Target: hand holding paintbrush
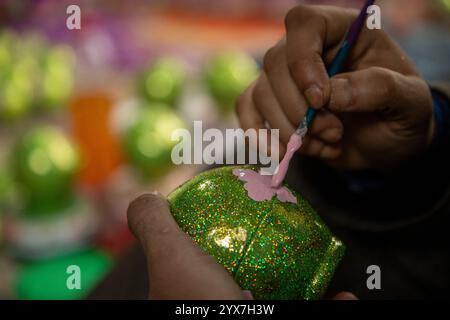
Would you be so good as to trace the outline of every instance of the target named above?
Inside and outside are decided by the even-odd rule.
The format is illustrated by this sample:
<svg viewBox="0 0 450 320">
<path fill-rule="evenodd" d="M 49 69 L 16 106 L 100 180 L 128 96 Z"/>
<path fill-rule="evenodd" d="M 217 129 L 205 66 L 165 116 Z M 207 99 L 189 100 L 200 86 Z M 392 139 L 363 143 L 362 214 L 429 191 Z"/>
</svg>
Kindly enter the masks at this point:
<svg viewBox="0 0 450 320">
<path fill-rule="evenodd" d="M 309 107 L 303 119 L 295 132 L 291 137 L 287 146 L 286 154 L 280 164 L 277 172 L 272 179 L 272 187 L 278 188 L 283 182 L 289 166 L 290 161 L 293 155 L 302 145 L 302 139 L 307 133 L 309 127 L 315 116 L 316 112 L 315 108 Z M 343 69 L 345 62 L 363 27 L 366 19 L 368 7 L 372 5 L 376 0 L 367 0 L 359 15 L 350 28 L 341 46 L 328 70 L 328 75 L 332 77 L 339 73 Z"/>
<path fill-rule="evenodd" d="M 286 19 L 286 39 L 269 50 L 265 57 L 264 70 L 258 80 L 244 92 L 237 106 L 238 115 L 242 128 L 264 128 L 266 120 L 271 127 L 280 129 L 280 145 L 283 150 L 306 114 L 315 114 L 314 122 L 307 121 L 308 134 L 304 138 L 300 153 L 323 160 L 332 165 L 343 169 L 352 170 L 368 169 L 387 170 L 393 169 L 403 161 L 423 151 L 431 142 L 434 132 L 432 101 L 429 87 L 397 44 L 382 30 L 370 30 L 363 28 L 345 63 L 345 72 L 329 77 L 325 65 L 332 76 L 333 62 L 348 35 L 348 31 L 358 16 L 354 11 L 332 7 L 319 6 L 300 6 L 291 10 Z M 317 112 L 307 111 L 311 105 Z"/>
</svg>

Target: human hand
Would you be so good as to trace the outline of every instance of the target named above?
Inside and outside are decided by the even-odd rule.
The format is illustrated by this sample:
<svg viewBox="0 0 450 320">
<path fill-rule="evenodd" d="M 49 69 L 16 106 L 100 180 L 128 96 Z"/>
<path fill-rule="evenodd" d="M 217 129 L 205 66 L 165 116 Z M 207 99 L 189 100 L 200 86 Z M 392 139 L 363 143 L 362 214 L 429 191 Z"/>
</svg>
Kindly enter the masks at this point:
<svg viewBox="0 0 450 320">
<path fill-rule="evenodd" d="M 320 109 L 300 150 L 305 155 L 320 158 L 337 167 L 349 170 L 374 169 L 379 170 L 390 170 L 418 155 L 430 145 L 435 130 L 430 89 L 401 49 L 390 38 L 384 31 L 364 28 L 348 59 L 345 71 L 329 80 L 325 66 L 330 64 L 347 32 L 357 15 L 356 11 L 324 6 L 309 6 L 301 5 L 289 11 L 286 17 L 286 37 L 267 52 L 264 59 L 264 69 L 260 76 L 242 95 L 237 104 L 237 112 L 242 128 L 264 128 L 266 120 L 272 128 L 280 128 L 280 153 L 284 154 L 286 144 L 300 122 L 309 106 Z"/>
<path fill-rule="evenodd" d="M 226 300 L 253 299 L 248 291 L 242 291 L 227 271 L 210 256 L 198 247 L 179 227 L 171 215 L 167 201 L 159 195 L 153 194 L 146 194 L 139 197 L 130 204 L 127 212 L 129 227 L 141 244 L 147 259 L 149 279 L 149 298 L 153 299 L 188 300 Z"/>
</svg>

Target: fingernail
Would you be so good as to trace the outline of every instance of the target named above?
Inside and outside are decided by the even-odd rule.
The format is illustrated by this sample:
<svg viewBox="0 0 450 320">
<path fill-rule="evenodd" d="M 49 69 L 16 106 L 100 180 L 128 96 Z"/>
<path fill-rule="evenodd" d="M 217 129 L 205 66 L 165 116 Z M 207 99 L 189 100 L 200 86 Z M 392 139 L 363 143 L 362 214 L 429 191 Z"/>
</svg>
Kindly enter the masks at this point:
<svg viewBox="0 0 450 320">
<path fill-rule="evenodd" d="M 320 108 L 324 105 L 323 98 L 323 92 L 318 86 L 314 85 L 305 90 L 304 94 L 306 98 L 309 105 L 316 108 Z"/>
<path fill-rule="evenodd" d="M 159 196 L 159 192 L 156 190 L 154 190 L 150 192 L 148 193 L 156 196 Z"/>
<path fill-rule="evenodd" d="M 353 100 L 351 84 L 350 86 L 350 80 L 343 78 L 333 80 L 332 93 L 330 103 L 330 108 L 332 109 L 334 108 L 340 110 L 344 110 L 351 106 Z"/>
</svg>

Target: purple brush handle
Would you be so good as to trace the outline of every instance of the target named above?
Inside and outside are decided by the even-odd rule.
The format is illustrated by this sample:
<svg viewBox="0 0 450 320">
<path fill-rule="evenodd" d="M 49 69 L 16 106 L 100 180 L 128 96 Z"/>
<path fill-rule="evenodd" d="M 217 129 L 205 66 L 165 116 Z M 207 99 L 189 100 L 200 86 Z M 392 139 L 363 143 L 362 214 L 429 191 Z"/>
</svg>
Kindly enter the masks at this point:
<svg viewBox="0 0 450 320">
<path fill-rule="evenodd" d="M 367 8 L 374 4 L 375 0 L 367 0 L 364 6 L 360 12 L 359 15 L 350 28 L 346 37 L 346 40 L 350 46 L 354 44 L 355 43 L 357 38 L 365 23 L 367 14 Z"/>
</svg>

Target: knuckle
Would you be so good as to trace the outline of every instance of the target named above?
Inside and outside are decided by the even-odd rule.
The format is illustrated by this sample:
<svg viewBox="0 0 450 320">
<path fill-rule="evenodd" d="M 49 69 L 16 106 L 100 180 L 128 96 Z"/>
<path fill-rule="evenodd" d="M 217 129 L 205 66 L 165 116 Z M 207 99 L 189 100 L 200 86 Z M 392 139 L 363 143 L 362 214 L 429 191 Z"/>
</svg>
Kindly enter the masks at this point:
<svg viewBox="0 0 450 320">
<path fill-rule="evenodd" d="M 396 91 L 398 86 L 397 85 L 397 80 L 394 73 L 386 69 L 378 67 L 375 67 L 373 70 L 375 77 L 379 79 L 380 83 L 384 84 L 380 87 L 382 90 L 381 94 L 389 96 L 395 96 Z"/>
<path fill-rule="evenodd" d="M 371 76 L 372 80 L 376 80 L 374 82 L 380 84 L 376 86 L 378 95 L 379 96 L 385 98 L 383 99 L 385 106 L 383 107 L 387 108 L 393 103 L 395 103 L 395 99 L 399 97 L 400 84 L 399 83 L 399 78 L 396 73 L 390 70 L 380 67 L 371 67 L 369 69 Z"/>
<path fill-rule="evenodd" d="M 265 71 L 267 71 L 272 70 L 275 64 L 276 58 L 275 59 L 276 53 L 276 48 L 274 47 L 272 47 L 268 50 L 267 50 L 264 56 L 263 61 L 263 67 Z"/>
<path fill-rule="evenodd" d="M 293 76 L 296 80 L 298 76 L 301 76 L 304 69 L 305 60 L 302 58 L 297 58 L 297 59 L 290 61 L 288 61 L 288 68 L 292 76 Z"/>
<path fill-rule="evenodd" d="M 309 87 L 310 85 L 319 83 L 321 85 L 325 87 L 328 82 L 324 81 L 326 77 L 321 75 L 317 70 L 324 70 L 324 67 L 322 59 L 319 55 L 313 53 L 313 55 L 298 57 L 294 60 L 288 62 L 288 68 L 291 75 L 301 89 Z M 324 71 L 324 75 L 326 75 L 325 71 Z"/>
<path fill-rule="evenodd" d="M 303 21 L 307 18 L 309 18 L 313 16 L 314 10 L 311 6 L 301 4 L 289 10 L 285 17 L 284 21 L 286 29 L 286 30 L 293 26 L 294 26 L 299 22 Z"/>
<path fill-rule="evenodd" d="M 304 73 L 306 68 L 310 68 L 311 66 L 322 65 L 323 61 L 321 57 L 317 54 L 311 54 L 313 55 L 303 56 L 297 57 L 296 59 L 289 62 L 288 61 L 288 66 L 291 71 L 296 73 L 300 75 Z"/>
<path fill-rule="evenodd" d="M 286 30 L 293 24 L 291 23 L 297 20 L 297 15 L 298 7 L 293 7 L 295 8 L 290 9 L 287 13 L 284 19 L 284 22 Z"/>
<path fill-rule="evenodd" d="M 383 82 L 389 80 L 387 69 L 385 69 L 381 67 L 375 66 L 371 66 L 368 70 L 374 79 L 378 80 Z"/>
</svg>

